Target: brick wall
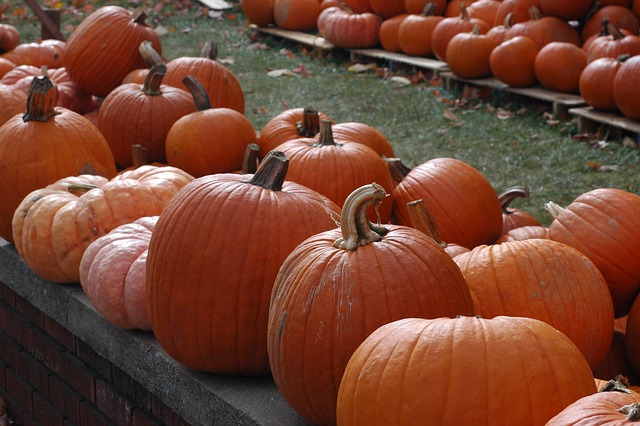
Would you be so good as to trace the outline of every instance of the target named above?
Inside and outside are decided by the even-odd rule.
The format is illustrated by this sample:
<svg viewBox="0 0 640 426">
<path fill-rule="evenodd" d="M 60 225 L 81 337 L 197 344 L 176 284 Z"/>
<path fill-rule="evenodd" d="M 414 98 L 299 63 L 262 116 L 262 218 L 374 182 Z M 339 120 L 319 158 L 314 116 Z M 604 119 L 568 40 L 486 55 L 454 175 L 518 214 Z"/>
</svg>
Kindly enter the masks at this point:
<svg viewBox="0 0 640 426">
<path fill-rule="evenodd" d="M 5 402 L 9 418 L 17 425 L 30 425 L 43 424 L 48 426 L 69 425 L 107 425 L 111 424 L 144 426 L 149 425 L 184 425 L 188 424 L 127 374 L 97 353 L 92 348 L 35 307 L 0 281 L 0 395 Z"/>
</svg>

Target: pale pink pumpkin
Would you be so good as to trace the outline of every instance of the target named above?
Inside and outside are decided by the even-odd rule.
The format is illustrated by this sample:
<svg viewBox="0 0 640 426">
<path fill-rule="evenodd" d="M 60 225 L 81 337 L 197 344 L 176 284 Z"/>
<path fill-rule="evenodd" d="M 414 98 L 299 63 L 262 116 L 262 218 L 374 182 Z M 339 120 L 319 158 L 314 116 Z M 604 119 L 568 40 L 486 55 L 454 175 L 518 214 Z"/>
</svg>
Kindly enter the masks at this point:
<svg viewBox="0 0 640 426">
<path fill-rule="evenodd" d="M 147 330 L 151 329 L 146 310 L 145 292 L 146 272 L 146 259 L 151 236 L 159 216 L 141 217 L 133 222 L 119 226 L 90 244 L 83 255 L 80 267 L 80 281 L 83 289 L 97 311 L 108 321 L 119 328 Z"/>
</svg>

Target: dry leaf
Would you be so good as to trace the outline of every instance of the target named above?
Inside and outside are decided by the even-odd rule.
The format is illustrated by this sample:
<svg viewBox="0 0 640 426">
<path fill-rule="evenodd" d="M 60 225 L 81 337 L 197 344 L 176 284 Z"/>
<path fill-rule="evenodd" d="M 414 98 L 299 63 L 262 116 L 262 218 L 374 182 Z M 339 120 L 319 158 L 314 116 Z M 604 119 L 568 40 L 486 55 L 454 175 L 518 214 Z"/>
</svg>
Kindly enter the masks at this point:
<svg viewBox="0 0 640 426">
<path fill-rule="evenodd" d="M 639 147 L 639 143 L 635 140 L 628 136 L 627 136 L 623 139 L 622 143 L 624 146 L 633 148 L 637 148 Z"/>
<path fill-rule="evenodd" d="M 601 171 L 617 171 L 619 168 L 619 166 L 617 165 L 601 165 L 599 169 Z"/>
<path fill-rule="evenodd" d="M 287 49 L 283 48 L 281 49 L 280 49 L 279 53 L 289 58 L 290 59 L 294 58 L 294 53 Z"/>
<path fill-rule="evenodd" d="M 365 72 L 369 70 L 375 70 L 377 67 L 377 65 L 372 63 L 368 64 L 363 64 L 357 63 L 359 64 L 355 64 L 348 67 L 348 71 L 350 72 L 359 73 Z"/>
<path fill-rule="evenodd" d="M 452 121 L 457 121 L 460 119 L 449 109 L 445 109 L 444 111 L 444 115 L 446 119 L 448 119 Z"/>
<path fill-rule="evenodd" d="M 224 58 L 218 59 L 218 62 L 222 64 L 232 65 L 235 64 L 235 59 L 232 57 L 228 57 Z"/>
<path fill-rule="evenodd" d="M 267 73 L 268 76 L 271 77 L 294 76 L 297 75 L 290 70 L 288 69 L 275 69 L 277 70 L 272 70 Z"/>
<path fill-rule="evenodd" d="M 501 120 L 506 120 L 512 118 L 512 114 L 511 112 L 501 108 L 498 108 L 497 112 L 496 117 Z"/>
<path fill-rule="evenodd" d="M 586 166 L 593 170 L 597 170 L 601 167 L 600 163 L 592 161 L 588 161 Z"/>
<path fill-rule="evenodd" d="M 268 50 L 269 48 L 269 46 L 263 43 L 255 42 L 257 43 L 253 43 L 248 46 L 248 49 L 253 51 L 264 50 Z"/>
<path fill-rule="evenodd" d="M 405 86 L 410 85 L 412 84 L 410 80 L 408 78 L 399 76 L 395 76 L 390 78 L 390 80 L 394 82 Z"/>
</svg>

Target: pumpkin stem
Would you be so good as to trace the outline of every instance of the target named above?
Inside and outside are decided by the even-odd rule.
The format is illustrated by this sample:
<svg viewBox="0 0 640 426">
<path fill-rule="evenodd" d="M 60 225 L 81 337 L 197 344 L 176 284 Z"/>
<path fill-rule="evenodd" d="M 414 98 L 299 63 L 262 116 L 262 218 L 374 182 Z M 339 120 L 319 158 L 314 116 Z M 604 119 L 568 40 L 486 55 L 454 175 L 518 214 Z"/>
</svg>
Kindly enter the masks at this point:
<svg viewBox="0 0 640 426">
<path fill-rule="evenodd" d="M 616 59 L 616 61 L 622 63 L 626 61 L 630 58 L 631 58 L 631 55 L 627 53 L 621 53 Z"/>
<path fill-rule="evenodd" d="M 320 124 L 320 131 L 318 135 L 318 141 L 312 145 L 315 147 L 318 147 L 334 145 L 339 145 L 335 141 L 333 137 L 332 128 L 332 122 L 329 120 L 323 120 Z"/>
<path fill-rule="evenodd" d="M 147 16 L 143 9 L 144 8 L 137 8 L 132 14 L 131 18 L 133 22 L 137 24 L 146 26 L 146 20 Z"/>
<path fill-rule="evenodd" d="M 160 87 L 165 76 L 167 71 L 166 65 L 162 64 L 156 64 L 151 67 L 145 78 L 144 83 L 142 89 L 145 94 L 149 96 L 158 96 L 163 94 Z"/>
<path fill-rule="evenodd" d="M 140 144 L 132 144 L 132 167 L 135 168 L 148 164 L 147 151 L 145 147 Z"/>
<path fill-rule="evenodd" d="M 201 50 L 201 57 L 209 59 L 213 61 L 217 61 L 218 49 L 217 44 L 214 40 L 210 40 L 205 42 Z"/>
<path fill-rule="evenodd" d="M 248 144 L 244 154 L 242 170 L 241 171 L 242 174 L 255 174 L 257 170 L 259 162 L 259 154 L 260 148 L 258 144 L 254 143 Z"/>
<path fill-rule="evenodd" d="M 206 90 L 198 80 L 194 77 L 189 75 L 185 77 L 182 81 L 192 95 L 195 105 L 197 111 L 203 111 L 207 110 L 211 108 L 211 104 L 209 96 Z"/>
<path fill-rule="evenodd" d="M 529 10 L 530 21 L 531 20 L 538 20 L 542 18 L 542 14 L 540 10 L 537 6 L 532 6 Z"/>
<path fill-rule="evenodd" d="M 388 232 L 388 229 L 382 226 L 373 224 L 369 221 L 367 213 L 367 208 L 372 205 L 377 207 L 383 200 L 388 195 L 383 187 L 375 182 L 361 187 L 353 191 L 346 199 L 343 206 L 340 221 L 342 236 L 333 243 L 334 247 L 345 250 L 353 251 L 360 247 L 374 242 L 381 241 L 383 236 Z"/>
<path fill-rule="evenodd" d="M 461 14 L 460 15 L 460 19 L 467 20 L 471 19 L 470 18 L 468 14 L 467 7 L 465 2 L 461 2 L 460 5 Z"/>
<path fill-rule="evenodd" d="M 629 384 L 628 380 L 626 377 L 618 375 L 613 379 L 609 380 L 598 392 L 614 392 L 631 393 L 631 390 L 628 388 Z"/>
<path fill-rule="evenodd" d="M 75 192 L 73 191 L 82 192 L 89 192 L 90 190 L 99 188 L 98 186 L 90 184 L 74 184 L 68 186 L 67 189 L 68 192 Z"/>
<path fill-rule="evenodd" d="M 520 198 L 528 198 L 530 194 L 528 188 L 524 186 L 514 186 L 506 189 L 499 197 L 503 213 L 508 215 L 513 213 L 513 211 L 509 209 L 510 205 L 515 199 Z"/>
<path fill-rule="evenodd" d="M 34 121 L 46 122 L 52 117 L 59 113 L 54 109 L 57 101 L 57 89 L 50 79 L 47 75 L 33 77 L 28 93 L 26 108 L 23 118 L 23 122 Z"/>
<path fill-rule="evenodd" d="M 437 8 L 437 5 L 434 3 L 428 2 L 430 3 L 426 3 L 422 11 L 421 12 L 421 16 L 432 16 L 434 15 Z"/>
<path fill-rule="evenodd" d="M 412 227 L 422 232 L 435 240 L 440 245 L 444 248 L 447 248 L 447 243 L 442 240 L 441 234 L 438 226 L 429 208 L 424 204 L 423 199 L 418 199 L 407 203 L 409 215 L 412 223 Z"/>
<path fill-rule="evenodd" d="M 625 34 L 623 34 L 618 26 L 611 22 L 607 22 L 607 29 L 608 33 L 612 36 L 613 40 L 619 40 L 625 38 Z"/>
<path fill-rule="evenodd" d="M 296 123 L 297 131 L 300 137 L 311 138 L 318 134 L 320 130 L 320 123 L 319 112 L 313 107 L 305 107 L 303 111 L 302 121 Z"/>
<path fill-rule="evenodd" d="M 275 191 L 280 191 L 282 188 L 288 168 L 289 161 L 285 154 L 281 151 L 270 151 L 261 162 L 252 178 L 246 182 L 268 189 Z"/>
<path fill-rule="evenodd" d="M 146 40 L 141 42 L 138 49 L 143 59 L 149 68 L 151 68 L 155 65 L 164 63 L 159 53 L 155 50 L 151 41 Z"/>
<path fill-rule="evenodd" d="M 398 183 L 402 182 L 402 181 L 408 174 L 412 169 L 403 164 L 400 158 L 386 158 L 385 161 L 393 179 Z"/>
<path fill-rule="evenodd" d="M 609 26 L 610 21 L 608 17 L 603 17 L 601 21 L 600 30 L 597 37 L 609 35 L 609 29 L 608 24 Z"/>
<path fill-rule="evenodd" d="M 544 206 L 545 210 L 553 220 L 557 219 L 557 218 L 564 209 L 564 208 L 557 204 L 551 201 L 550 201 L 544 204 Z"/>
<path fill-rule="evenodd" d="M 635 403 L 626 405 L 616 410 L 616 411 L 626 415 L 627 420 L 632 421 L 636 421 L 640 420 L 640 403 Z"/>
</svg>

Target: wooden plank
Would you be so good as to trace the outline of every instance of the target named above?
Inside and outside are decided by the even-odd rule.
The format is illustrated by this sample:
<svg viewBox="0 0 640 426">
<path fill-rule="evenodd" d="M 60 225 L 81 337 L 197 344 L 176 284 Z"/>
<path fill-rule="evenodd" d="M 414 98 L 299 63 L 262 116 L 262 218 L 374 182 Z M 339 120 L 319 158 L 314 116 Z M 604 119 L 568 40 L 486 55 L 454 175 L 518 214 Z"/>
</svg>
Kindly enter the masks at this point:
<svg viewBox="0 0 640 426">
<path fill-rule="evenodd" d="M 578 132 L 582 133 L 595 130 L 595 123 L 615 128 L 628 132 L 635 133 L 639 142 L 640 142 L 640 122 L 624 116 L 619 113 L 611 112 L 599 111 L 591 107 L 584 107 L 580 108 L 571 108 L 568 112 L 578 118 Z"/>
<path fill-rule="evenodd" d="M 335 46 L 322 37 L 307 33 L 296 31 L 286 30 L 274 27 L 260 27 L 252 24 L 250 27 L 262 33 L 279 37 L 324 50 L 332 50 Z"/>
<path fill-rule="evenodd" d="M 383 59 L 392 62 L 396 62 L 410 65 L 438 72 L 443 72 L 449 69 L 446 63 L 441 61 L 429 58 L 411 56 L 394 52 L 390 52 L 380 49 L 346 49 L 353 55 L 359 55 L 379 59 Z"/>
<path fill-rule="evenodd" d="M 67 41 L 66 40 L 59 27 L 59 23 L 54 22 L 46 12 L 39 5 L 36 0 L 25 0 L 25 2 L 28 6 L 34 13 L 41 22 L 44 28 L 43 34 L 50 34 L 52 38 L 63 41 Z"/>
</svg>

